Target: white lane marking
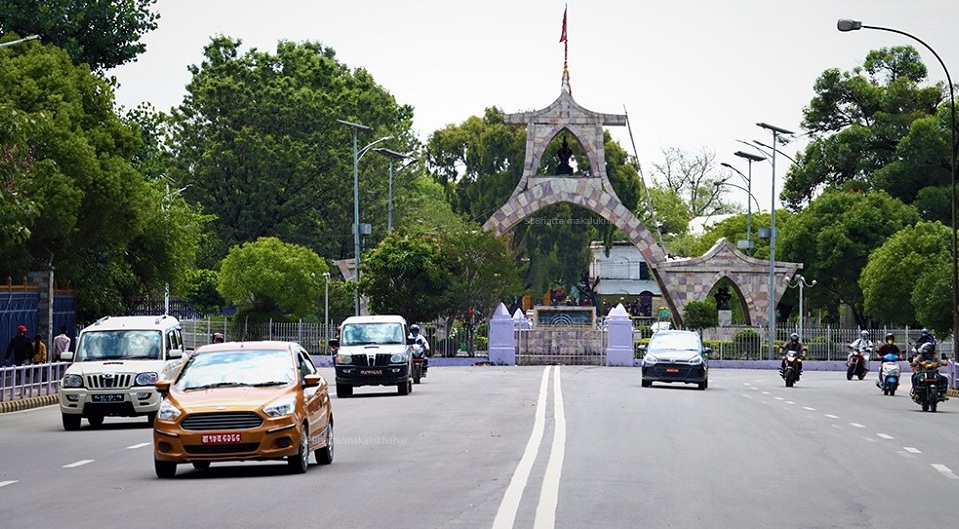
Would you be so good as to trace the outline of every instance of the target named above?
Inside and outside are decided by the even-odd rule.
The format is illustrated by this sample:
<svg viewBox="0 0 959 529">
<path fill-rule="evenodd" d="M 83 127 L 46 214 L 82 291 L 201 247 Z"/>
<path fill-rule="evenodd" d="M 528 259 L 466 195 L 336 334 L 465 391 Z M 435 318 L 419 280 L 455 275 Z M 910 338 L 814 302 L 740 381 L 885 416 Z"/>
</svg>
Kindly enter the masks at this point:
<svg viewBox="0 0 959 529">
<path fill-rule="evenodd" d="M 857 423 L 854 423 L 850 422 L 849 425 L 850 425 L 857 428 L 865 428 L 865 426 L 861 424 Z"/>
<path fill-rule="evenodd" d="M 895 438 L 894 437 L 888 434 L 882 433 L 877 433 L 876 435 L 881 438 L 889 440 L 893 440 Z"/>
<path fill-rule="evenodd" d="M 534 523 L 534 529 L 553 529 L 555 525 L 555 520 L 559 494 L 560 480 L 565 454 L 566 428 L 565 416 L 560 377 L 560 369 L 558 365 L 554 371 L 554 423 L 553 439 L 550 454 L 545 472 Z"/>
<path fill-rule="evenodd" d="M 61 468 L 74 468 L 88 464 L 94 462 L 94 460 L 81 460 L 79 461 L 65 465 Z"/>
<path fill-rule="evenodd" d="M 869 442 L 874 442 L 872 443 L 878 442 L 877 440 L 871 437 L 863 437 L 861 438 Z"/>
<path fill-rule="evenodd" d="M 941 473 L 945 476 L 951 479 L 959 479 L 959 476 L 955 475 L 952 470 L 948 467 L 944 465 L 940 464 L 932 464 L 932 467 Z"/>
<path fill-rule="evenodd" d="M 762 391 L 762 394 L 765 395 L 769 395 L 771 394 L 767 391 Z"/>
<path fill-rule="evenodd" d="M 11 480 L 9 481 L 0 481 L 0 487 L 2 487 L 13 484 L 18 482 L 18 480 Z"/>
<path fill-rule="evenodd" d="M 824 414 L 825 417 L 833 419 L 839 419 L 839 417 L 835 415 L 829 414 Z"/>
<path fill-rule="evenodd" d="M 749 399 L 754 398 L 750 395 L 746 394 L 742 394 L 742 396 L 746 398 L 751 398 Z"/>
<path fill-rule="evenodd" d="M 920 454 L 922 453 L 919 449 L 912 447 L 903 447 L 903 451 L 904 450 L 909 453 L 916 454 Z"/>
<path fill-rule="evenodd" d="M 137 444 L 126 447 L 128 449 L 136 449 L 151 445 L 151 443 L 140 443 L 138 444 Z"/>
<path fill-rule="evenodd" d="M 777 396 L 773 398 L 776 400 L 782 401 L 785 400 L 781 397 Z"/>
<path fill-rule="evenodd" d="M 551 366 L 547 366 L 543 373 L 536 408 L 536 412 L 532 431 L 524 452 L 510 481 L 493 522 L 492 529 L 512 529 L 522 496 L 543 437 L 545 428 L 545 412 L 548 387 L 548 379 Z"/>
<path fill-rule="evenodd" d="M 786 404 L 794 405 L 797 404 L 793 401 L 786 401 L 785 400 Z"/>
<path fill-rule="evenodd" d="M 809 411 L 816 411 L 816 409 L 811 407 L 805 406 L 802 408 Z"/>
</svg>

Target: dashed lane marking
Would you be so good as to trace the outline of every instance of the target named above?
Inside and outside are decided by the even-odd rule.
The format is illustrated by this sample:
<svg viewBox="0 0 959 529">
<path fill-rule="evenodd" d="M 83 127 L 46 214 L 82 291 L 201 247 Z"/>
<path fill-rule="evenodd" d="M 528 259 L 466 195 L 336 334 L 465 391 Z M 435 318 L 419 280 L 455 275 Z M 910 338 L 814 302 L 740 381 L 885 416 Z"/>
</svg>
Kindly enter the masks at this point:
<svg viewBox="0 0 959 529">
<path fill-rule="evenodd" d="M 802 408 L 809 411 L 816 411 L 816 409 L 811 407 L 805 406 Z"/>
<path fill-rule="evenodd" d="M 864 425 L 857 423 L 850 422 L 849 425 L 858 428 L 865 428 L 865 425 Z"/>
<path fill-rule="evenodd" d="M 81 460 L 79 461 L 65 465 L 61 468 L 74 468 L 88 464 L 94 462 L 94 460 Z"/>
<path fill-rule="evenodd" d="M 892 440 L 895 438 L 894 437 L 888 434 L 882 433 L 877 433 L 876 435 L 881 438 L 884 439 L 888 440 Z"/>
<path fill-rule="evenodd" d="M 151 443 L 140 443 L 126 447 L 128 449 L 136 449 L 151 445 Z"/>
<path fill-rule="evenodd" d="M 824 414 L 825 417 L 833 419 L 839 419 L 839 417 L 835 415 L 829 414 Z"/>
<path fill-rule="evenodd" d="M 932 464 L 932 467 L 938 471 L 946 477 L 953 479 L 959 479 L 959 476 L 953 473 L 951 469 L 945 465 L 939 464 Z"/>
<path fill-rule="evenodd" d="M 13 484 L 18 482 L 18 480 L 10 480 L 8 481 L 0 481 L 0 487 L 2 487 Z"/>
<path fill-rule="evenodd" d="M 903 451 L 904 450 L 909 453 L 916 454 L 920 454 L 922 453 L 919 449 L 912 447 L 903 447 Z"/>
</svg>

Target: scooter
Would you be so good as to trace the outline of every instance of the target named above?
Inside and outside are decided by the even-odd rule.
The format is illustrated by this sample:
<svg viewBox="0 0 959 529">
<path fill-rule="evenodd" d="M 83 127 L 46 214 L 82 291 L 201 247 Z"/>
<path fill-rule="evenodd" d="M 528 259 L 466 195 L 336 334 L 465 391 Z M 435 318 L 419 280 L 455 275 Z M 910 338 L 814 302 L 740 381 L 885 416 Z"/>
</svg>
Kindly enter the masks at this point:
<svg viewBox="0 0 959 529">
<path fill-rule="evenodd" d="M 937 412 L 938 403 L 947 400 L 945 379 L 939 372 L 939 360 L 935 357 L 934 348 L 929 344 L 923 344 L 912 360 L 914 372 L 913 379 L 913 388 L 911 394 L 913 401 L 920 405 L 923 411 Z"/>
<path fill-rule="evenodd" d="M 422 378 L 426 378 L 427 368 L 425 364 L 426 360 L 426 352 L 423 346 L 419 344 L 414 344 L 411 346 L 412 352 L 412 376 L 414 384 L 419 384 Z"/>
<path fill-rule="evenodd" d="M 872 347 L 864 347 L 853 351 L 849 356 L 847 363 L 847 373 L 846 371 L 847 380 L 851 380 L 853 376 L 857 376 L 859 380 L 863 379 L 868 371 L 868 365 L 867 367 L 868 358 L 872 351 Z M 849 349 L 853 349 L 851 345 Z"/>
<path fill-rule="evenodd" d="M 893 396 L 898 388 L 901 374 L 901 367 L 899 363 L 899 356 L 893 353 L 887 353 L 882 359 L 879 377 L 879 381 L 877 381 L 877 386 L 882 390 L 884 395 Z"/>
</svg>

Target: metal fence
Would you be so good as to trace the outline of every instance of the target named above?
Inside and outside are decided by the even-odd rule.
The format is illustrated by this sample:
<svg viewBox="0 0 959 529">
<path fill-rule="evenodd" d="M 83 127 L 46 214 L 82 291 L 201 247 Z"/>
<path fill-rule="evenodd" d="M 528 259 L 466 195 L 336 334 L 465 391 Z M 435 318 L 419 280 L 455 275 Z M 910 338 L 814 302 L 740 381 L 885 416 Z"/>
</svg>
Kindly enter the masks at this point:
<svg viewBox="0 0 959 529">
<path fill-rule="evenodd" d="M 18 366 L 0 367 L 0 402 L 21 399 L 57 394 L 59 390 L 59 382 L 70 363 L 56 362 Z"/>
</svg>

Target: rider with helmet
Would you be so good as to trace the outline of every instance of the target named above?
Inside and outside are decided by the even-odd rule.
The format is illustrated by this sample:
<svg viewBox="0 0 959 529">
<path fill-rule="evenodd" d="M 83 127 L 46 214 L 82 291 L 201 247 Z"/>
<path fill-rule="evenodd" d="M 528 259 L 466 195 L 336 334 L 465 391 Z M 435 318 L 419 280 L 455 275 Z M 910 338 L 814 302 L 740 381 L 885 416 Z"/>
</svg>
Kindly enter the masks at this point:
<svg viewBox="0 0 959 529">
<path fill-rule="evenodd" d="M 805 347 L 803 345 L 800 341 L 800 336 L 796 333 L 792 333 L 788 342 L 783 343 L 781 346 L 781 354 L 783 355 L 783 359 L 781 363 L 780 374 L 785 370 L 786 362 L 785 356 L 788 351 L 796 351 L 798 360 L 797 364 L 798 366 L 797 378 L 802 372 L 802 360 L 804 356 Z"/>
<path fill-rule="evenodd" d="M 212 343 L 224 343 L 225 339 L 223 333 L 217 332 L 213 334 L 213 338 Z"/>
<path fill-rule="evenodd" d="M 934 359 L 937 345 L 937 340 L 933 334 L 928 329 L 923 328 L 913 347 L 909 360 L 913 368 L 913 376 L 910 378 L 913 386 L 913 391 L 915 391 L 916 382 L 919 376 L 920 366 L 922 361 L 930 361 Z M 943 396 L 948 385 L 946 377 L 938 372 L 939 386 Z M 945 353 L 942 353 L 942 360 L 946 359 Z"/>
<path fill-rule="evenodd" d="M 413 340 L 415 344 L 420 345 L 423 349 L 424 353 L 423 372 L 426 373 L 429 363 L 430 348 L 428 340 L 420 333 L 420 328 L 418 324 L 412 324 L 410 327 L 410 333 L 408 338 Z"/>
<path fill-rule="evenodd" d="M 890 332 L 885 335 L 885 342 L 877 351 L 876 359 L 882 362 L 894 362 L 902 359 L 902 352 L 895 344 L 895 337 L 893 333 Z M 881 387 L 882 377 L 882 369 L 878 369 L 878 375 L 877 386 Z"/>
<path fill-rule="evenodd" d="M 869 334 L 867 330 L 862 330 L 858 339 L 849 344 L 850 353 L 847 357 L 847 363 L 849 362 L 852 356 L 859 351 L 862 355 L 867 367 L 870 356 L 870 352 L 873 350 L 874 344 L 869 338 Z"/>
</svg>

